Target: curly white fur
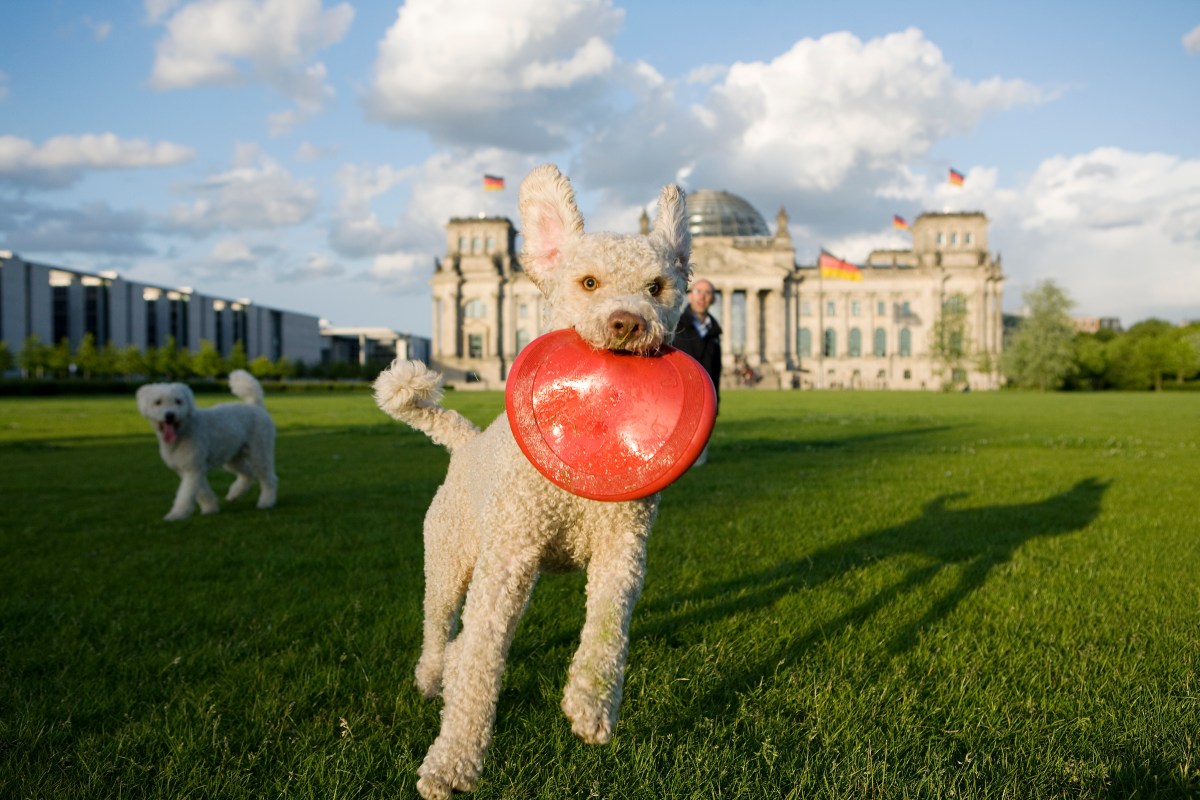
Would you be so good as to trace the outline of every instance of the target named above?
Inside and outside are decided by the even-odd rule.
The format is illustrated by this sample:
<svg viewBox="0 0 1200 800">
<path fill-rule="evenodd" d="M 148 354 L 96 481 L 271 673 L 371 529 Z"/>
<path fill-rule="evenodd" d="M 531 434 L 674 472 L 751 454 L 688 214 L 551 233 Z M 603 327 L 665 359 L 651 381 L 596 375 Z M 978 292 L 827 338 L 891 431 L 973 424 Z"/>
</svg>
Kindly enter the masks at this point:
<svg viewBox="0 0 1200 800">
<path fill-rule="evenodd" d="M 597 502 L 568 493 L 542 476 L 519 451 L 504 414 L 481 432 L 459 414 L 439 407 L 440 377 L 416 362 L 396 361 L 375 383 L 375 401 L 389 415 L 426 433 L 453 452 L 447 474 L 425 517 L 425 611 L 423 648 L 416 669 L 416 685 L 427 697 L 444 696 L 441 730 L 419 770 L 418 791 L 428 800 L 474 789 L 490 740 L 506 656 L 518 621 L 540 572 L 587 568 L 586 618 L 561 704 L 575 734 L 588 743 L 607 743 L 616 723 L 622 695 L 630 618 L 643 583 L 646 540 L 657 512 L 658 496 L 627 502 Z M 656 225 L 649 237 L 586 233 L 568 180 L 551 164 L 536 168 L 520 185 L 519 204 L 525 241 L 521 265 L 551 303 L 550 329 L 572 327 L 594 347 L 649 353 L 665 343 L 679 318 L 690 272 L 684 193 L 675 186 L 663 188 Z"/>
<path fill-rule="evenodd" d="M 230 390 L 242 403 L 223 403 L 207 409 L 196 408 L 193 393 L 187 385 L 178 383 L 145 384 L 138 389 L 136 396 L 139 412 L 155 426 L 163 462 L 179 474 L 181 481 L 173 504 L 165 519 L 178 520 L 189 516 L 196 504 L 204 514 L 217 513 L 217 499 L 207 479 L 208 470 L 221 466 L 238 476 L 225 497 L 230 502 L 245 493 L 256 478 L 260 483 L 259 508 L 272 508 L 276 502 L 277 479 L 274 469 L 275 425 L 264 407 L 262 387 L 247 371 L 237 370 L 230 374 Z"/>
</svg>

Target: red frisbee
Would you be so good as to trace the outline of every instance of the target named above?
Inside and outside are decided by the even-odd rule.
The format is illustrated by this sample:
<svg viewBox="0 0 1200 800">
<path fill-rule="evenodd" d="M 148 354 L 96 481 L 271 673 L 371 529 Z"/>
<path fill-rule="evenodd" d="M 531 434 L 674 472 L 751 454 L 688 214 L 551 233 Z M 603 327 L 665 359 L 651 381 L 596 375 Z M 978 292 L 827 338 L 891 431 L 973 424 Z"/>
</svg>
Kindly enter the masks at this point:
<svg viewBox="0 0 1200 800">
<path fill-rule="evenodd" d="M 522 452 L 543 475 L 559 486 L 581 497 L 605 501 L 622 501 L 649 496 L 675 481 L 692 465 L 708 441 L 716 416 L 716 394 L 707 372 L 689 355 L 665 345 L 649 357 L 594 349 L 572 329 L 553 331 L 534 340 L 515 359 L 506 386 L 506 410 L 512 431 Z"/>
</svg>

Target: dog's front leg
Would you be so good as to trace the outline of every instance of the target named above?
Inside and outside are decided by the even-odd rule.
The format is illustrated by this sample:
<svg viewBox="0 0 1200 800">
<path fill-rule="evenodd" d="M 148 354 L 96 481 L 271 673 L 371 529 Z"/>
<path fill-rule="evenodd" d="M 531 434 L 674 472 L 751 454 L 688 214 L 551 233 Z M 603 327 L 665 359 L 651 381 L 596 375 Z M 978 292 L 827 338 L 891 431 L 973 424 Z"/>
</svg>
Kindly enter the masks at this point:
<svg viewBox="0 0 1200 800">
<path fill-rule="evenodd" d="M 536 580 L 539 553 L 527 545 L 523 548 L 501 546 L 485 550 L 475 568 L 462 616 L 462 629 L 452 648 L 453 654 L 446 666 L 441 730 L 418 771 L 418 790 L 426 800 L 445 800 L 455 791 L 472 791 L 481 772 L 486 749 L 490 743 L 506 656 L 519 620 Z M 492 541 L 507 539 L 504 534 L 498 534 Z"/>
<path fill-rule="evenodd" d="M 197 482 L 197 474 L 190 471 L 179 472 L 181 479 L 172 507 L 164 519 L 168 521 L 176 521 L 189 517 L 196 502 Z"/>
<path fill-rule="evenodd" d="M 561 707 L 571 723 L 573 732 L 583 741 L 592 744 L 603 744 L 609 741 L 616 722 L 622 697 L 631 615 L 642 588 L 649 521 L 636 513 L 627 526 L 611 528 L 612 532 L 595 537 L 592 554 L 588 565 L 586 615 L 579 646 L 571 664 Z"/>
</svg>

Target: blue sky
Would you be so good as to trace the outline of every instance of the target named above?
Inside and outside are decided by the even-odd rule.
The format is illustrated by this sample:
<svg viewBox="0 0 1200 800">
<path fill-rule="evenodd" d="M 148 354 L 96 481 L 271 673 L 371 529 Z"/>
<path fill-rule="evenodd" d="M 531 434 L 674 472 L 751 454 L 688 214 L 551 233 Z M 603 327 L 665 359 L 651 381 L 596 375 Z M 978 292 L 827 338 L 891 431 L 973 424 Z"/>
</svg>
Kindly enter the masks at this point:
<svg viewBox="0 0 1200 800">
<path fill-rule="evenodd" d="M 875 247 L 906 247 L 906 234 L 891 228 L 892 213 L 912 219 L 922 211 L 981 210 L 991 219 L 990 248 L 1004 258 L 1006 309 L 1019 310 L 1022 292 L 1050 278 L 1075 298 L 1077 315 L 1120 317 L 1126 325 L 1153 316 L 1176 322 L 1200 317 L 1200 2 L 1187 2 L 819 3 L 608 2 L 601 0 L 412 0 L 402 4 L 296 0 L 47 1 L 7 3 L 0 63 L 0 247 L 32 260 L 136 278 L 315 314 L 340 325 L 380 325 L 428 336 L 431 311 L 427 279 L 445 248 L 444 224 L 451 216 L 516 215 L 516 186 L 530 167 L 554 160 L 573 178 L 589 228 L 630 231 L 665 183 L 732 191 L 756 205 L 770 223 L 785 206 L 801 262 L 812 262 L 821 247 L 857 261 Z M 506 177 L 506 191 L 482 193 L 484 172 Z M 961 189 L 945 182 L 951 166 L 968 176 Z"/>
</svg>

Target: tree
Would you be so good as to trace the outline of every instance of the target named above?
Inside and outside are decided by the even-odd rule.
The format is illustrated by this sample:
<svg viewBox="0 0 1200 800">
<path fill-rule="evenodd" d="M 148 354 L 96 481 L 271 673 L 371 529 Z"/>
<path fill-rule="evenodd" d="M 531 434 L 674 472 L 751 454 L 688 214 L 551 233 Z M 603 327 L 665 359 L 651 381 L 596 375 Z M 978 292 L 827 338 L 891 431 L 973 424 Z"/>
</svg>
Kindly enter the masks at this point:
<svg viewBox="0 0 1200 800">
<path fill-rule="evenodd" d="M 16 361 L 6 342 L 0 339 L 0 376 L 8 372 L 14 368 Z"/>
<path fill-rule="evenodd" d="M 86 378 L 91 378 L 99 372 L 100 362 L 100 352 L 97 347 L 94 333 L 88 332 L 82 338 L 75 352 L 74 361 L 80 373 Z"/>
<path fill-rule="evenodd" d="M 117 352 L 114 367 L 116 374 L 129 378 L 139 376 L 149 376 L 151 371 L 147 367 L 144 355 L 135 345 L 129 344 Z"/>
<path fill-rule="evenodd" d="M 212 341 L 206 339 L 201 340 L 199 350 L 192 362 L 193 369 L 197 375 L 207 378 L 215 378 L 226 371 L 225 364 Z"/>
<path fill-rule="evenodd" d="M 46 365 L 48 369 L 55 377 L 61 378 L 69 376 L 73 364 L 70 343 L 68 338 L 64 337 L 55 345 L 49 349 Z"/>
<path fill-rule="evenodd" d="M 232 371 L 240 369 L 245 370 L 248 366 L 248 361 L 244 345 L 242 341 L 239 340 L 234 342 L 233 346 L 227 360 L 228 371 Z"/>
<path fill-rule="evenodd" d="M 276 376 L 275 366 L 271 360 L 264 355 L 259 355 L 249 363 L 249 370 L 256 378 L 263 379 Z"/>
<path fill-rule="evenodd" d="M 931 334 L 930 352 L 936 364 L 940 365 L 938 371 L 943 377 L 942 383 L 945 390 L 951 388 L 956 384 L 966 380 L 965 369 L 970 343 L 968 328 L 967 299 L 962 293 L 956 293 L 946 299 L 938 316 L 933 323 Z"/>
<path fill-rule="evenodd" d="M 35 334 L 31 334 L 25 339 L 18 359 L 19 365 L 25 377 L 44 376 L 49 360 L 49 347 L 41 342 L 40 338 Z"/>
<path fill-rule="evenodd" d="M 190 353 L 178 347 L 174 336 L 168 336 L 163 346 L 158 349 L 155 355 L 155 366 L 156 372 L 171 380 L 176 380 L 187 376 L 190 372 Z"/>
<path fill-rule="evenodd" d="M 1151 319 L 1140 322 L 1133 326 L 1116 341 L 1112 363 L 1115 382 L 1118 388 L 1134 390 L 1153 389 L 1161 392 L 1165 375 L 1180 369 L 1180 363 L 1186 361 L 1179 329 L 1164 320 Z"/>
<path fill-rule="evenodd" d="M 1005 348 L 1002 358 L 1002 371 L 1016 385 L 1023 388 L 1036 388 L 1040 391 L 1055 390 L 1061 387 L 1073 369 L 1075 353 L 1073 343 L 1075 333 L 1070 311 L 1074 304 L 1067 294 L 1051 280 L 1046 280 L 1022 295 L 1028 314 Z"/>
</svg>

